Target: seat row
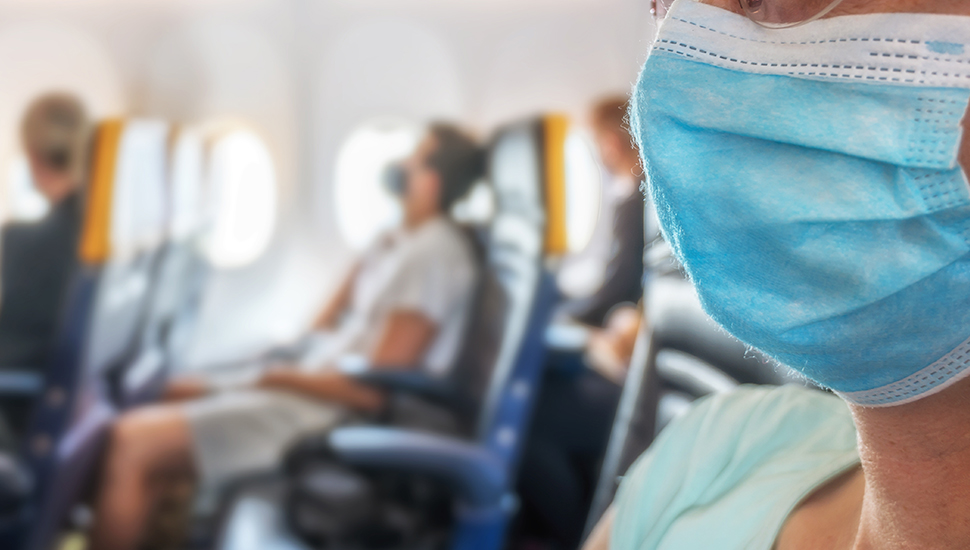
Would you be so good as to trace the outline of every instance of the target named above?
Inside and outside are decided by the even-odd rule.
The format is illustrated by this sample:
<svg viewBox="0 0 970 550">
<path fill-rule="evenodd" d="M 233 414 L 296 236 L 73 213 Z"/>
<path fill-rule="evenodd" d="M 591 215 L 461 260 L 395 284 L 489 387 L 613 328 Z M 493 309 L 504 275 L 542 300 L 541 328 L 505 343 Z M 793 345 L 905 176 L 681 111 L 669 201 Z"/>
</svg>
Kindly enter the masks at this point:
<svg viewBox="0 0 970 550">
<path fill-rule="evenodd" d="M 209 225 L 203 174 L 204 142 L 197 133 L 158 121 L 110 120 L 97 125 L 86 191 L 78 257 L 80 267 L 72 279 L 51 361 L 42 368 L 8 372 L 0 384 L 0 392 L 35 395 L 35 413 L 19 454 L 0 459 L 0 499 L 3 505 L 0 532 L 5 548 L 49 549 L 96 468 L 113 421 L 123 410 L 158 398 L 169 370 L 180 362 L 191 334 L 207 269 L 199 247 Z M 345 451 L 376 465 L 387 459 L 409 457 L 411 466 L 443 475 L 472 505 L 460 521 L 456 539 L 460 547 L 498 546 L 508 523 L 515 468 L 544 361 L 543 333 L 557 295 L 545 260 L 565 251 L 565 119 L 554 115 L 509 127 L 495 140 L 490 167 L 498 210 L 488 230 L 485 263 L 488 276 L 479 297 L 479 319 L 472 323 L 465 358 L 474 364 L 446 383 L 374 376 L 369 381 L 397 394 L 411 392 L 425 399 L 448 394 L 450 403 L 460 403 L 466 427 L 476 424 L 474 441 L 441 439 L 386 427 L 339 430 L 333 435 L 345 443 Z"/>
<path fill-rule="evenodd" d="M 372 490 L 374 479 L 430 488 L 447 505 L 443 520 L 417 504 L 398 516 L 397 546 L 445 546 L 458 549 L 501 549 L 517 509 L 516 477 L 549 348 L 545 336 L 558 295 L 552 274 L 556 258 L 566 251 L 565 148 L 568 121 L 562 116 L 545 116 L 500 128 L 490 143 L 488 174 L 495 198 L 495 215 L 482 232 L 484 277 L 458 363 L 445 381 L 397 373 L 360 374 L 360 381 L 382 388 L 392 404 L 418 400 L 453 414 L 460 429 L 444 431 L 414 424 L 414 416 L 394 409 L 373 425 L 342 427 L 297 443 L 280 472 L 267 479 L 237 484 L 226 499 L 209 542 L 222 549 L 322 546 L 375 521 L 374 510 L 387 510 L 389 495 Z M 155 121 L 107 121 L 98 127 L 79 253 L 82 266 L 72 284 L 56 351 L 43 379 L 31 382 L 27 376 L 0 382 L 0 391 L 37 393 L 37 413 L 18 456 L 0 458 L 0 547 L 47 550 L 95 469 L 112 421 L 123 410 L 158 398 L 169 370 L 180 363 L 189 342 L 208 267 L 199 250 L 211 219 L 203 175 L 204 141 L 199 133 Z M 651 319 L 642 330 L 600 484 L 599 502 L 608 502 L 629 457 L 639 453 L 671 415 L 692 399 L 745 382 L 781 382 L 772 367 L 746 356 L 745 348 L 716 331 L 698 309 L 678 302 L 685 290 L 652 292 L 646 291 Z"/>
<path fill-rule="evenodd" d="M 199 246 L 212 219 L 203 175 L 204 141 L 201 133 L 156 120 L 115 120 L 99 122 L 94 133 L 77 253 L 78 266 L 71 279 L 49 363 L 8 370 L 0 377 L 0 398 L 31 396 L 34 403 L 32 420 L 21 440 L 21 450 L 15 457 L 4 457 L 0 471 L 0 499 L 7 504 L 0 512 L 0 547 L 47 549 L 93 471 L 113 419 L 121 411 L 159 396 L 168 370 L 181 361 L 189 343 L 208 270 Z"/>
</svg>

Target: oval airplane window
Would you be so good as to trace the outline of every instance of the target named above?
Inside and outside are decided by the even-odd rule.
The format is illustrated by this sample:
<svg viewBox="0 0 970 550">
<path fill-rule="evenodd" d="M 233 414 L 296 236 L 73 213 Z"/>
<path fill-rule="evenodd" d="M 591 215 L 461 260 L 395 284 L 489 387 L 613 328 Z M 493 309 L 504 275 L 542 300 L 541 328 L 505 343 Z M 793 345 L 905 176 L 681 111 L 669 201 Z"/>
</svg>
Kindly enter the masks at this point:
<svg viewBox="0 0 970 550">
<path fill-rule="evenodd" d="M 578 130 L 571 130 L 568 135 L 565 144 L 566 221 L 569 252 L 575 253 L 584 249 L 589 242 L 596 228 L 601 198 L 601 172 L 588 139 L 584 133 Z"/>
<path fill-rule="evenodd" d="M 385 120 L 364 124 L 352 132 L 344 142 L 337 156 L 334 185 L 337 225 L 344 239 L 354 250 L 361 250 L 370 244 L 380 233 L 399 224 L 402 215 L 399 203 L 382 185 L 383 172 L 390 163 L 403 159 L 416 148 L 422 133 L 420 126 L 401 121 Z"/>
<path fill-rule="evenodd" d="M 21 153 L 13 157 L 9 162 L 2 197 L 2 209 L 3 221 L 34 221 L 40 219 L 47 213 L 49 206 L 47 199 L 34 187 L 32 178 L 26 157 Z"/>
<path fill-rule="evenodd" d="M 256 134 L 247 130 L 234 130 L 219 137 L 212 143 L 209 155 L 207 173 L 209 200 L 211 207 L 211 230 L 204 240 L 203 247 L 209 260 L 218 268 L 237 268 L 249 264 L 260 256 L 270 242 L 276 220 L 277 202 L 277 183 L 274 162 L 266 145 Z"/>
</svg>

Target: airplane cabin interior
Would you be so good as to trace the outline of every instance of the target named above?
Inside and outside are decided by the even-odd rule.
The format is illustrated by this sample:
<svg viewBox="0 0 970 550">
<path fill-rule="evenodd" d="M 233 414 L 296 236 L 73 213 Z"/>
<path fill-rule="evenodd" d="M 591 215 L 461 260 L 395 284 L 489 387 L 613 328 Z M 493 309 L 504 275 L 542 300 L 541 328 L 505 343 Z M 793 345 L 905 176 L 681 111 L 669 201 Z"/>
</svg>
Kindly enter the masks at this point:
<svg viewBox="0 0 970 550">
<path fill-rule="evenodd" d="M 721 539 L 704 512 L 724 508 L 741 517 L 767 507 L 720 490 L 721 477 L 693 497 L 687 480 L 646 485 L 664 467 L 698 478 L 733 471 L 753 449 L 775 448 L 740 435 L 706 454 L 728 453 L 720 466 L 707 466 L 696 455 L 737 429 L 795 434 L 783 418 L 820 430 L 827 425 L 809 406 L 835 407 L 843 429 L 811 441 L 851 441 L 793 503 L 787 522 L 801 521 L 796 506 L 823 480 L 861 477 L 850 410 L 896 404 L 960 386 L 963 314 L 944 330 L 922 329 L 923 316 L 907 314 L 906 292 L 934 283 L 968 252 L 955 222 L 970 200 L 957 156 L 967 87 L 952 64 L 970 63 L 962 41 L 970 27 L 959 8 L 920 7 L 911 29 L 900 14 L 869 14 L 861 0 L 0 0 L 0 548 L 12 550 L 546 550 L 653 548 L 793 548 L 779 522 L 769 539 Z M 933 372 L 832 369 L 868 344 L 886 364 L 913 360 Z M 754 486 L 807 466 L 780 447 L 774 463 L 750 474 Z M 962 299 L 938 291 L 932 298 L 937 313 Z M 939 288 L 967 289 L 956 274 Z M 886 28 L 900 37 L 860 40 Z"/>
</svg>

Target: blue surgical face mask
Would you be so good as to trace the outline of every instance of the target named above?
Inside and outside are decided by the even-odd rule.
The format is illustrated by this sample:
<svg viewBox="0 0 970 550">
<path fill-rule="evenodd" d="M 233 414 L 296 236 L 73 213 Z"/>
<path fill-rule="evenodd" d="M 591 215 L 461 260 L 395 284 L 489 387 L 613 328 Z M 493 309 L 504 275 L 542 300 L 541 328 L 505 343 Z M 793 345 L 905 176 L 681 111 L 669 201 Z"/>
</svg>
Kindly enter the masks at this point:
<svg viewBox="0 0 970 550">
<path fill-rule="evenodd" d="M 665 20 L 633 94 L 630 123 L 642 150 L 653 199 L 665 234 L 690 275 L 706 310 L 736 337 L 859 405 L 878 406 L 906 403 L 938 391 L 970 374 L 970 190 L 956 159 L 962 134 L 960 124 L 970 100 L 970 18 L 911 14 L 876 14 L 833 18 L 786 30 L 765 30 L 744 17 L 689 0 L 678 0 Z"/>
<path fill-rule="evenodd" d="M 385 190 L 395 197 L 402 198 L 406 195 L 407 191 L 408 172 L 403 162 L 396 162 L 388 165 L 383 171 L 381 181 Z"/>
</svg>

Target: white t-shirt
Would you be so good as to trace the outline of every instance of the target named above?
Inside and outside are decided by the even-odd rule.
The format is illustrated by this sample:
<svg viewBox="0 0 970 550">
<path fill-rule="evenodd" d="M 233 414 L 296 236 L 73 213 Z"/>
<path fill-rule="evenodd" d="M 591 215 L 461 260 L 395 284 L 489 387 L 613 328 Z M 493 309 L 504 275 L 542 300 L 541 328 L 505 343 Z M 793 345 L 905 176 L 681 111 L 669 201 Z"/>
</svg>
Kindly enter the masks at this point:
<svg viewBox="0 0 970 550">
<path fill-rule="evenodd" d="M 378 343 L 383 325 L 393 311 L 407 310 L 420 313 L 437 325 L 437 333 L 422 361 L 425 372 L 437 376 L 446 375 L 455 360 L 463 338 L 478 274 L 474 254 L 467 239 L 458 227 L 443 217 L 437 217 L 412 230 L 398 229 L 377 240 L 364 254 L 353 288 L 347 315 L 337 330 L 324 336 L 325 345 L 304 363 L 311 368 L 327 367 L 338 361 L 341 356 L 369 356 Z"/>
</svg>

